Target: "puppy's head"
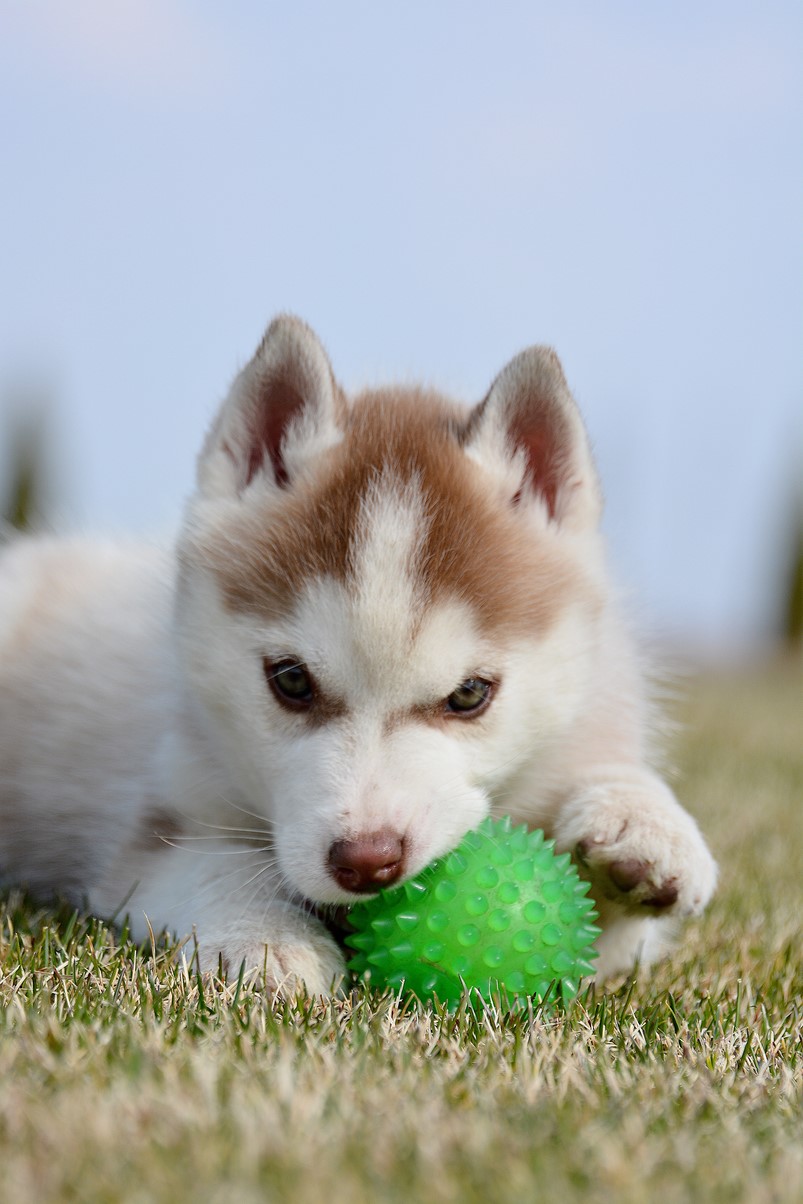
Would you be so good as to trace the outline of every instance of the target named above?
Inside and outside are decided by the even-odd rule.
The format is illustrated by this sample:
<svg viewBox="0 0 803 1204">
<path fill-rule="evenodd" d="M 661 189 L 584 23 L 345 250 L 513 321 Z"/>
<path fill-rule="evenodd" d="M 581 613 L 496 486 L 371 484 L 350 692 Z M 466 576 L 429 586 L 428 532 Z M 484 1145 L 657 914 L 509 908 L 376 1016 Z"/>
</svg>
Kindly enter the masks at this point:
<svg viewBox="0 0 803 1204">
<path fill-rule="evenodd" d="M 534 347 L 510 362 L 474 411 L 462 410 L 438 395 L 416 390 L 383 390 L 345 399 L 315 334 L 297 320 L 282 317 L 271 325 L 253 360 L 237 378 L 200 455 L 198 491 L 190 503 L 182 540 L 179 621 L 185 667 L 210 735 L 251 808 L 272 822 L 281 872 L 292 889 L 317 902 L 345 902 L 417 872 L 483 818 L 520 770 L 566 731 L 583 703 L 599 602 L 598 487 L 585 432 L 554 352 Z"/>
</svg>

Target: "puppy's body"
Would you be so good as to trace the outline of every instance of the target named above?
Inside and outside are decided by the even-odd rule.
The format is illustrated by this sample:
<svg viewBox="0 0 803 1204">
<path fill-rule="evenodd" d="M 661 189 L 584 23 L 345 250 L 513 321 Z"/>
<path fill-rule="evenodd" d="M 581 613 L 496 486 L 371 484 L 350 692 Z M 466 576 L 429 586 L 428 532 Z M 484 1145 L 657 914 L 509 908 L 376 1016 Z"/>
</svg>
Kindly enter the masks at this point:
<svg viewBox="0 0 803 1204">
<path fill-rule="evenodd" d="M 312 990 L 326 990 L 343 967 L 338 950 L 308 904 L 343 904 L 410 875 L 453 845 L 490 810 L 542 827 L 582 862 L 602 916 L 599 973 L 604 976 L 656 955 L 669 918 L 701 910 L 713 890 L 716 869 L 695 824 L 647 764 L 647 713 L 637 663 L 617 617 L 598 531 L 599 492 L 584 430 L 554 354 L 535 348 L 514 360 L 470 414 L 434 394 L 395 389 L 346 400 L 314 335 L 299 322 L 280 318 L 234 386 L 206 442 L 176 556 L 145 549 L 65 541 L 18 541 L 0 556 L 0 868 L 6 880 L 72 896 L 103 916 L 129 911 L 136 935 L 166 927 L 182 937 L 196 932 L 202 964 L 260 967 L 274 986 L 300 979 Z"/>
</svg>

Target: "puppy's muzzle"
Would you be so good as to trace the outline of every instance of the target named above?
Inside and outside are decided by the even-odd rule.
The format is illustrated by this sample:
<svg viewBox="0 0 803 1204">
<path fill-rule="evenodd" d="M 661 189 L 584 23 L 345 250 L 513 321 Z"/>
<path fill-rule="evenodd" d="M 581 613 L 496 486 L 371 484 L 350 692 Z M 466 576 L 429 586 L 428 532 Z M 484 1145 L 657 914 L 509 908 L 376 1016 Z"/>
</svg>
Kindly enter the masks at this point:
<svg viewBox="0 0 803 1204">
<path fill-rule="evenodd" d="M 402 875 L 405 857 L 404 840 L 397 833 L 386 830 L 361 836 L 351 840 L 338 840 L 331 845 L 328 856 L 328 871 L 341 888 L 349 892 L 359 894 L 373 893 L 396 882 Z"/>
</svg>

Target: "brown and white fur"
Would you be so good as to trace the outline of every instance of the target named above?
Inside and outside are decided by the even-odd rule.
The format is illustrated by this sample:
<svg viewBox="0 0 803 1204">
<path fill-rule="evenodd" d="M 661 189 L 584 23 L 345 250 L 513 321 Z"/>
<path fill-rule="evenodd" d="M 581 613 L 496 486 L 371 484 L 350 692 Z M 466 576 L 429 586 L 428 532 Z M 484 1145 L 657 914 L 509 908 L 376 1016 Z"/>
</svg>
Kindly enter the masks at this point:
<svg viewBox="0 0 803 1204">
<path fill-rule="evenodd" d="M 695 823 L 648 764 L 649 713 L 638 663 L 619 619 L 599 531 L 601 494 L 584 427 L 554 352 L 535 346 L 515 358 L 495 380 L 482 404 L 468 412 L 434 392 L 393 387 L 346 398 L 316 337 L 300 320 L 281 317 L 270 326 L 253 360 L 238 376 L 207 437 L 176 553 L 78 540 L 18 539 L 0 555 L 0 870 L 5 881 L 72 898 L 102 916 L 129 913 L 135 937 L 166 928 L 183 939 L 195 933 L 202 966 L 260 969 L 269 985 L 327 992 L 343 970 L 341 952 L 309 904 L 344 904 L 415 873 L 492 811 L 543 828 L 579 860 L 601 912 L 598 973 L 605 977 L 659 953 L 669 919 L 699 912 L 712 894 L 717 870 Z"/>
</svg>

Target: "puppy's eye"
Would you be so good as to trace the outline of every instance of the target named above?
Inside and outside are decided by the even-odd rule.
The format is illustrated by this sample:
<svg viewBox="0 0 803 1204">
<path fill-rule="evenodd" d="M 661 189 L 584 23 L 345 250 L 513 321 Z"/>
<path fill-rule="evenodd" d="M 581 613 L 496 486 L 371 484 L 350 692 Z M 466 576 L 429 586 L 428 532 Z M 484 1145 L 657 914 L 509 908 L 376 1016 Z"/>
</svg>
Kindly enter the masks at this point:
<svg viewBox="0 0 803 1204">
<path fill-rule="evenodd" d="M 285 659 L 278 662 L 269 662 L 266 657 L 264 664 L 267 681 L 274 695 L 281 704 L 293 709 L 306 709 L 312 705 L 315 695 L 315 689 L 312 677 L 304 664 L 293 659 Z"/>
<path fill-rule="evenodd" d="M 445 709 L 448 714 L 452 714 L 462 717 L 472 717 L 485 709 L 490 701 L 493 690 L 493 682 L 477 677 L 467 679 L 454 691 L 448 697 L 445 702 Z"/>
</svg>

